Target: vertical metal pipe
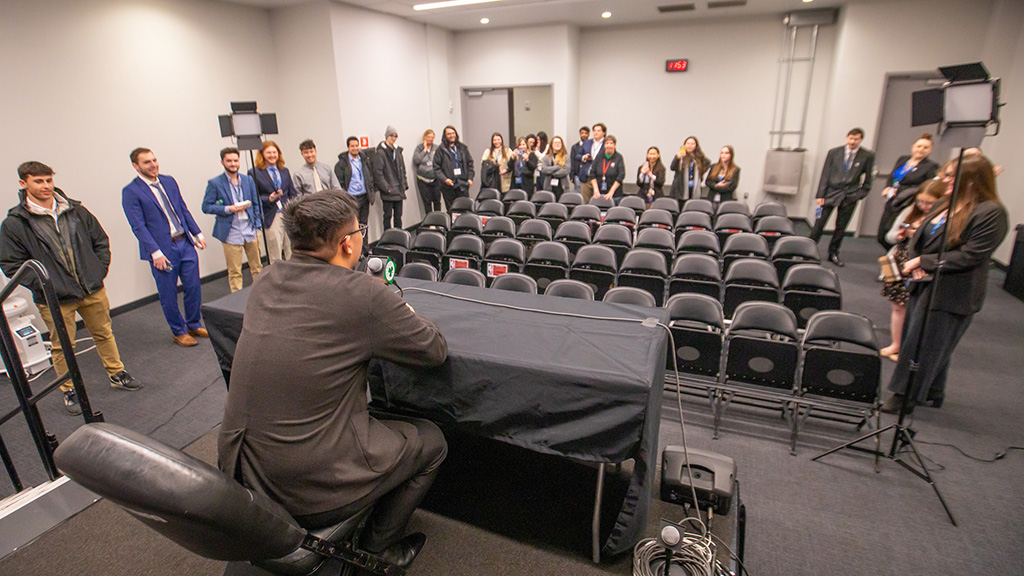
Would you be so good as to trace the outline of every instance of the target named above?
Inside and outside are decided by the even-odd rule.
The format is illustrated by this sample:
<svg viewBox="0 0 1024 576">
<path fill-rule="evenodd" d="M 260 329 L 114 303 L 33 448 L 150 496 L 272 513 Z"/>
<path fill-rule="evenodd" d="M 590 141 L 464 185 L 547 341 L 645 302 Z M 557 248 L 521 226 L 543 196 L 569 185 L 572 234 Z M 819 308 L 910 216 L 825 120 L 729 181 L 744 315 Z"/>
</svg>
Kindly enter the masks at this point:
<svg viewBox="0 0 1024 576">
<path fill-rule="evenodd" d="M 787 31 L 787 27 L 784 26 L 778 61 L 779 65 L 777 72 L 777 86 L 773 108 L 773 115 L 771 129 L 773 132 L 779 129 L 777 125 L 779 95 L 782 88 L 781 81 L 782 68 L 784 60 L 784 53 L 786 45 Z M 771 148 L 775 148 L 775 137 L 780 136 L 779 146 L 781 146 L 781 135 L 774 133 L 770 133 L 770 138 Z"/>
<path fill-rule="evenodd" d="M 808 112 L 813 77 L 814 65 L 816 57 L 816 45 L 819 27 L 818 25 L 814 25 L 812 35 L 809 59 L 807 79 L 807 84 L 800 130 L 798 147 L 803 148 Z"/>
<path fill-rule="evenodd" d="M 790 50 L 788 58 L 788 62 L 783 100 L 781 116 L 780 129 L 782 132 L 780 135 L 780 149 L 784 136 L 789 96 L 792 75 L 793 61 L 795 54 L 795 46 L 797 34 L 797 27 L 792 27 L 790 46 Z"/>
<path fill-rule="evenodd" d="M 601 548 L 600 537 L 600 524 L 602 497 L 604 485 L 605 467 L 605 463 L 598 463 L 598 469 L 592 523 L 592 559 L 595 564 L 600 563 L 600 552 Z"/>
</svg>

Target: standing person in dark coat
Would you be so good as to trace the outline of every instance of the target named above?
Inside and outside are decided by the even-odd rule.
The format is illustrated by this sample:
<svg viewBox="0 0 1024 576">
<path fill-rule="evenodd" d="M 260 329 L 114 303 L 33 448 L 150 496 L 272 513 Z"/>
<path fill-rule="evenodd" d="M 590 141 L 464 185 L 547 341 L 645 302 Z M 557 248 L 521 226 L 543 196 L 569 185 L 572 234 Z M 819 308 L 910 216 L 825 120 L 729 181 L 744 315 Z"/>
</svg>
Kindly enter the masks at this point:
<svg viewBox="0 0 1024 576">
<path fill-rule="evenodd" d="M 702 197 L 701 187 L 704 177 L 710 165 L 710 161 L 703 152 L 698 140 L 694 135 L 684 139 L 684 144 L 679 151 L 672 159 L 670 163 L 670 169 L 675 173 L 670 193 L 682 204 L 685 200 Z"/>
<path fill-rule="evenodd" d="M 60 311 L 74 352 L 76 327 L 76 313 L 81 316 L 91 335 L 112 387 L 135 391 L 142 386 L 125 371 L 112 330 L 110 307 L 104 284 L 109 268 L 111 256 L 108 237 L 97 219 L 79 202 L 68 197 L 54 185 L 52 168 L 39 162 L 30 161 L 19 165 L 19 203 L 11 209 L 0 227 L 0 267 L 8 278 L 13 277 L 25 262 L 36 259 L 45 267 L 58 298 Z M 67 364 L 56 334 L 53 313 L 46 304 L 41 285 L 33 276 L 22 282 L 32 291 L 33 299 L 51 335 L 51 359 L 57 376 L 67 374 Z M 65 408 L 72 414 L 81 414 L 81 408 L 71 381 L 61 384 Z"/>
<path fill-rule="evenodd" d="M 731 145 L 725 145 L 720 151 L 720 160 L 711 167 L 705 182 L 710 191 L 712 201 L 716 203 L 734 200 L 740 176 L 740 168 L 735 164 L 734 149 Z"/>
<path fill-rule="evenodd" d="M 834 148 L 829 151 L 825 160 L 817 194 L 817 204 L 821 207 L 809 238 L 816 242 L 820 239 L 826 223 L 834 210 L 838 208 L 834 232 L 829 247 L 829 261 L 840 267 L 844 265 L 838 255 L 848 225 L 855 211 L 857 203 L 869 193 L 871 187 L 874 153 L 870 150 L 861 147 L 864 135 L 863 129 L 855 128 L 847 132 L 847 145 Z"/>
<path fill-rule="evenodd" d="M 450 211 L 455 198 L 469 196 L 469 189 L 472 185 L 475 176 L 473 160 L 467 146 L 460 141 L 458 132 L 452 125 L 444 127 L 442 142 L 435 154 L 434 161 L 435 178 L 439 183 L 442 195 L 446 205 L 446 210 Z"/>
<path fill-rule="evenodd" d="M 533 193 L 534 189 L 534 175 L 536 168 L 536 155 L 529 150 L 527 138 L 521 137 L 517 139 L 517 146 L 507 164 L 508 169 L 511 174 L 511 188 L 525 191 L 528 195 Z"/>
<path fill-rule="evenodd" d="M 263 217 L 262 227 L 267 239 L 268 258 L 270 265 L 281 259 L 288 259 L 291 254 L 291 246 L 283 227 L 283 222 L 277 221 L 277 217 L 288 202 L 298 197 L 290 172 L 285 166 L 284 160 L 279 147 L 275 142 L 267 140 L 263 143 L 262 148 L 256 155 L 256 166 L 248 173 L 254 180 L 261 200 Z"/>
<path fill-rule="evenodd" d="M 617 143 L 616 137 L 608 134 L 604 139 L 602 156 L 593 160 L 590 176 L 591 188 L 596 195 L 600 195 L 608 199 L 614 199 L 617 205 L 623 194 L 622 186 L 626 173 L 626 168 L 622 155 L 616 151 Z"/>
<path fill-rule="evenodd" d="M 984 302 L 991 256 L 1008 232 L 1008 213 L 997 197 L 993 166 L 983 155 L 963 157 L 956 205 L 949 211 L 949 195 L 928 215 L 909 242 L 908 257 L 903 273 L 912 277 L 900 355 L 888 389 L 894 393 L 882 410 L 895 413 L 907 394 L 912 408 L 915 403 L 931 403 L 934 408 L 943 404 L 950 359 L 959 341 Z M 944 259 L 927 334 L 922 331 L 937 268 L 943 229 L 949 227 Z M 911 363 L 916 360 L 919 364 L 913 390 L 908 390 Z M 954 182 L 949 179 L 950 192 Z"/>
<path fill-rule="evenodd" d="M 359 138 L 351 135 L 347 140 L 347 152 L 340 153 L 338 161 L 335 165 L 334 170 L 342 189 L 346 191 L 356 199 L 358 210 L 357 218 L 361 225 L 367 225 L 369 208 L 375 201 L 376 192 L 374 184 L 372 157 L 365 151 L 361 150 Z"/>
<path fill-rule="evenodd" d="M 643 198 L 648 207 L 656 197 L 664 196 L 663 189 L 666 177 L 666 169 L 661 160 L 660 151 L 657 147 L 652 146 L 648 149 L 645 162 L 638 167 L 637 174 L 638 195 Z"/>
<path fill-rule="evenodd" d="M 573 184 L 572 191 L 578 193 L 580 192 L 581 183 L 586 180 L 587 174 L 582 172 L 582 158 L 584 154 L 583 149 L 585 142 L 589 139 L 590 131 L 589 126 L 580 126 L 579 133 L 580 140 L 571 147 L 569 156 L 571 160 L 570 175 Z"/>
<path fill-rule="evenodd" d="M 890 180 L 890 185 L 883 189 L 882 195 L 887 200 L 880 220 L 877 239 L 886 251 L 895 245 L 887 241 L 886 237 L 897 217 L 903 210 L 911 206 L 917 196 L 917 188 L 923 183 L 934 178 L 938 172 L 939 166 L 928 158 L 932 150 L 932 136 L 926 133 L 914 143 L 911 155 L 900 156 L 895 163 Z"/>
<path fill-rule="evenodd" d="M 379 144 L 374 155 L 374 185 L 381 197 L 383 210 L 383 230 L 393 227 L 402 228 L 402 211 L 408 185 L 402 147 L 395 146 L 398 136 L 397 130 L 389 125 L 386 129 L 385 140 Z"/>
<path fill-rule="evenodd" d="M 591 187 L 591 171 L 593 162 L 604 155 L 604 141 L 607 130 L 606 124 L 600 122 L 593 125 L 590 138 L 582 142 L 577 152 L 577 162 L 580 171 L 579 175 L 582 183 L 580 190 L 585 202 L 589 202 L 591 198 L 600 192 Z"/>
<path fill-rule="evenodd" d="M 229 476 L 280 503 L 304 528 L 313 529 L 333 525 L 372 505 L 373 509 L 359 543 L 361 548 L 407 568 L 427 539 L 421 532 L 402 538 L 409 518 L 424 497 L 448 451 L 444 436 L 435 424 L 420 419 L 378 420 L 368 413 L 366 389 L 368 366 L 373 357 L 413 367 L 441 366 L 447 356 L 447 343 L 434 323 L 416 314 L 401 298 L 373 276 L 353 270 L 361 254 L 366 228 L 357 222 L 357 202 L 340 190 L 328 190 L 304 196 L 286 207 L 284 216 L 294 252 L 293 258 L 269 267 L 252 287 L 234 357 L 229 391 L 218 441 L 219 467 Z"/>
</svg>

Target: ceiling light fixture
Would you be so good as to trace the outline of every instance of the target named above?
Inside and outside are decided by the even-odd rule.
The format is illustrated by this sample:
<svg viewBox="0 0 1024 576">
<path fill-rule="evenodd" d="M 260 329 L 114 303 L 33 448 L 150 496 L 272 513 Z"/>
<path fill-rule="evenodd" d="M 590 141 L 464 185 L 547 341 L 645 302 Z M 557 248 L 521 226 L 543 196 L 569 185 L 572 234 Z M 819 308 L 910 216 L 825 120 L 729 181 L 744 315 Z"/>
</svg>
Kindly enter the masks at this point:
<svg viewBox="0 0 1024 576">
<path fill-rule="evenodd" d="M 804 3 L 809 3 L 813 1 L 814 0 L 803 0 Z"/>
<path fill-rule="evenodd" d="M 611 17 L 612 15 L 612 13 L 608 11 L 602 13 L 602 18 L 607 19 Z"/>
<path fill-rule="evenodd" d="M 456 7 L 470 5 L 487 3 L 500 1 L 502 0 L 447 0 L 442 1 L 413 5 L 414 11 L 418 11 Z"/>
<path fill-rule="evenodd" d="M 490 22 L 489 18 L 485 17 L 483 18 L 481 18 L 480 23 L 483 24 L 487 24 Z"/>
</svg>

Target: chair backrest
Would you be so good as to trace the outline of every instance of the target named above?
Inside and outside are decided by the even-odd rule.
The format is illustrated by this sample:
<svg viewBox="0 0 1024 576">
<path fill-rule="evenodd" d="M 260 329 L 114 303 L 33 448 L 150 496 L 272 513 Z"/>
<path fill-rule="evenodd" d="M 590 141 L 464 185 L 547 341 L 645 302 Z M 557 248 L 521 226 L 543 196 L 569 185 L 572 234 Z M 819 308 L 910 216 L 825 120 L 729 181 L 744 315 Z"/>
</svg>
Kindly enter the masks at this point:
<svg viewBox="0 0 1024 576">
<path fill-rule="evenodd" d="M 598 207 L 602 212 L 606 212 L 609 209 L 615 206 L 614 201 L 603 196 L 596 195 L 591 198 L 588 204 L 594 206 Z"/>
<path fill-rule="evenodd" d="M 500 200 L 501 196 L 500 191 L 494 188 L 482 188 L 479 192 L 476 198 L 477 202 L 481 202 L 485 200 L 491 199 L 495 199 Z"/>
<path fill-rule="evenodd" d="M 483 288 L 486 284 L 486 278 L 483 273 L 478 270 L 471 268 L 456 268 L 447 271 L 444 276 L 443 281 L 445 283 L 472 286 Z"/>
<path fill-rule="evenodd" d="M 406 230 L 399 228 L 391 228 L 384 231 L 377 243 L 377 246 L 395 246 L 405 248 L 410 248 L 412 244 L 412 235 Z"/>
<path fill-rule="evenodd" d="M 638 229 L 644 229 L 654 227 L 669 230 L 674 230 L 674 224 L 672 214 L 662 209 L 651 209 L 645 211 L 640 215 L 638 223 Z"/>
<path fill-rule="evenodd" d="M 552 241 L 542 241 L 533 247 L 527 260 L 528 263 L 535 264 L 558 266 L 568 269 L 570 262 L 570 255 L 567 247 L 563 243 Z"/>
<path fill-rule="evenodd" d="M 716 232 L 720 230 L 732 230 L 735 232 L 752 232 L 751 222 L 749 216 L 739 213 L 724 213 L 718 215 L 715 221 L 714 228 Z"/>
<path fill-rule="evenodd" d="M 542 204 L 537 214 L 538 218 L 547 220 L 548 222 L 556 221 L 560 223 L 568 219 L 568 208 L 563 204 L 556 202 Z"/>
<path fill-rule="evenodd" d="M 496 199 L 486 199 L 479 202 L 476 210 L 476 214 L 490 216 L 502 216 L 504 212 L 504 205 L 500 200 Z"/>
<path fill-rule="evenodd" d="M 792 222 L 787 217 L 770 215 L 759 218 L 755 222 L 755 232 L 766 236 L 793 236 L 795 232 Z"/>
<path fill-rule="evenodd" d="M 718 259 L 705 254 L 691 253 L 685 253 L 679 255 L 673 264 L 669 286 L 669 294 L 673 296 L 684 293 L 696 293 L 706 295 L 717 300 L 720 296 L 721 290 L 721 274 Z"/>
<path fill-rule="evenodd" d="M 536 208 L 534 204 L 527 200 L 520 200 L 511 204 L 505 215 L 511 218 L 518 223 L 524 220 L 534 218 L 536 214 Z"/>
<path fill-rule="evenodd" d="M 569 279 L 559 279 L 551 282 L 544 291 L 545 295 L 568 298 L 593 301 L 595 298 L 594 290 L 588 285 L 580 281 Z"/>
<path fill-rule="evenodd" d="M 763 202 L 756 207 L 753 214 L 753 219 L 756 221 L 765 216 L 777 216 L 788 217 L 788 213 L 785 206 L 776 202 L 772 202 Z"/>
<path fill-rule="evenodd" d="M 565 243 L 575 254 L 574 246 L 578 249 L 579 246 L 591 243 L 591 233 L 590 226 L 584 222 L 574 221 L 568 221 L 559 225 L 554 235 L 554 239 Z"/>
<path fill-rule="evenodd" d="M 780 278 L 784 278 L 788 269 L 797 264 L 812 263 L 821 263 L 816 243 L 809 238 L 798 236 L 786 236 L 778 238 L 772 248 L 772 261 L 776 268 Z"/>
<path fill-rule="evenodd" d="M 722 306 L 717 299 L 703 294 L 681 293 L 671 297 L 666 304 L 671 319 L 669 325 L 673 336 L 675 348 L 674 352 L 675 363 L 671 354 L 667 359 L 667 369 L 671 370 L 675 368 L 684 373 L 716 379 L 719 373 L 721 356 L 724 321 Z"/>
<path fill-rule="evenodd" d="M 441 269 L 442 276 L 449 270 L 460 268 L 480 268 L 483 260 L 485 251 L 484 242 L 480 237 L 468 234 L 463 234 L 452 239 L 444 256 Z"/>
<path fill-rule="evenodd" d="M 483 228 L 481 235 L 485 240 L 492 241 L 499 238 L 513 238 L 515 235 L 516 224 L 510 218 L 502 216 L 495 216 L 488 219 Z"/>
<path fill-rule="evenodd" d="M 543 204 L 556 202 L 556 197 L 553 192 L 545 190 L 538 190 L 531 195 L 530 201 L 538 207 L 542 206 Z"/>
<path fill-rule="evenodd" d="M 633 243 L 632 240 L 632 232 L 625 226 L 618 224 L 606 224 L 601 226 L 593 236 L 593 243 L 598 244 L 613 245 L 631 247 Z"/>
<path fill-rule="evenodd" d="M 518 189 L 511 189 L 504 193 L 505 194 L 501 198 L 506 207 L 506 211 L 514 202 L 528 200 L 528 195 L 524 190 Z"/>
<path fill-rule="evenodd" d="M 674 237 L 671 231 L 663 228 L 646 228 L 639 231 L 634 244 L 634 248 L 645 248 L 654 250 L 662 254 L 665 258 L 666 266 L 672 259 L 675 252 Z"/>
<path fill-rule="evenodd" d="M 719 204 L 715 215 L 720 216 L 726 214 L 742 214 L 749 217 L 750 215 L 750 211 L 748 206 L 744 201 L 733 200 L 729 201 L 724 201 Z"/>
<path fill-rule="evenodd" d="M 422 262 L 407 262 L 401 269 L 398 274 L 399 277 L 431 281 L 437 281 L 438 272 L 437 268 L 429 264 Z"/>
<path fill-rule="evenodd" d="M 584 204 L 583 196 L 579 193 L 571 192 L 566 192 L 561 195 L 559 202 L 571 208 L 577 206 Z"/>
<path fill-rule="evenodd" d="M 427 230 L 419 232 L 414 239 L 412 245 L 411 250 L 413 251 L 434 253 L 438 255 L 443 254 L 446 249 L 446 237 L 440 232 Z"/>
<path fill-rule="evenodd" d="M 499 276 L 492 281 L 491 288 L 501 290 L 534 294 L 538 294 L 538 289 L 536 281 L 532 278 L 523 274 L 510 272 Z"/>
<path fill-rule="evenodd" d="M 803 290 L 817 292 L 827 292 L 841 295 L 841 286 L 837 275 L 833 270 L 817 264 L 799 264 L 790 268 L 783 279 L 782 290 Z"/>
<path fill-rule="evenodd" d="M 728 237 L 722 249 L 722 255 L 744 255 L 767 260 L 769 257 L 769 251 L 767 242 L 762 236 L 752 233 L 737 233 Z"/>
<path fill-rule="evenodd" d="M 821 396 L 866 404 L 877 404 L 880 392 L 881 365 L 874 328 L 870 320 L 860 315 L 836 311 L 823 311 L 815 315 L 808 325 L 801 344 L 803 358 L 800 379 L 801 392 L 805 395 Z"/>
<path fill-rule="evenodd" d="M 455 216 L 469 212 L 473 212 L 475 208 L 475 204 L 474 200 L 468 197 L 461 197 L 461 196 L 454 199 L 450 208 L 450 212 Z"/>
<path fill-rule="evenodd" d="M 806 327 L 816 314 L 826 310 L 840 310 L 842 306 L 842 295 L 838 278 L 834 271 L 817 264 L 798 264 L 789 268 L 782 283 L 783 304 L 794 312 L 797 316 L 800 327 Z"/>
<path fill-rule="evenodd" d="M 604 224 L 620 224 L 630 228 L 635 226 L 637 219 L 636 212 L 631 208 L 619 206 L 613 206 L 607 210 L 604 220 Z"/>
<path fill-rule="evenodd" d="M 679 236 L 676 247 L 678 253 L 695 253 L 711 255 L 717 258 L 721 252 L 720 241 L 717 235 L 709 231 L 703 230 L 690 230 Z"/>
<path fill-rule="evenodd" d="M 247 489 L 211 465 L 132 430 L 109 423 L 92 423 L 80 427 L 60 444 L 53 456 L 60 470 L 77 483 L 123 508 L 141 522 L 187 549 L 203 557 L 223 561 L 255 561 L 282 558 L 299 549 L 307 532 L 279 505 L 260 493 Z"/>
<path fill-rule="evenodd" d="M 591 244 L 581 248 L 577 253 L 572 263 L 572 269 L 594 269 L 598 270 L 609 271 L 613 273 L 617 271 L 617 262 L 615 254 L 609 247 L 603 245 Z"/>
<path fill-rule="evenodd" d="M 635 211 L 639 217 L 646 209 L 646 203 L 643 198 L 635 195 L 628 195 L 621 198 L 619 206 L 629 208 Z"/>
<path fill-rule="evenodd" d="M 487 278 L 492 279 L 502 274 L 510 272 L 522 272 L 522 268 L 525 262 L 526 249 L 521 241 L 510 238 L 499 238 L 494 241 L 487 250 L 485 257 L 484 271 Z"/>
<path fill-rule="evenodd" d="M 533 218 L 522 221 L 519 225 L 517 236 L 520 240 L 525 239 L 536 241 L 549 240 L 552 238 L 552 229 L 550 223 L 544 220 Z"/>
<path fill-rule="evenodd" d="M 798 352 L 796 319 L 791 311 L 776 303 L 766 302 L 745 302 L 737 308 L 725 337 L 726 359 L 723 380 L 795 392 Z"/>
<path fill-rule="evenodd" d="M 690 199 L 685 202 L 682 209 L 682 213 L 691 212 L 700 212 L 712 217 L 715 213 L 714 206 L 710 200 L 702 199 Z"/>
<path fill-rule="evenodd" d="M 674 198 L 668 197 L 659 197 L 654 200 L 649 208 L 664 210 L 672 214 L 674 217 L 680 213 L 680 209 L 678 201 Z"/>
<path fill-rule="evenodd" d="M 681 212 L 676 220 L 674 227 L 678 236 L 688 231 L 695 230 L 700 230 L 711 231 L 713 227 L 711 216 L 703 212 L 697 211 Z"/>
<path fill-rule="evenodd" d="M 451 227 L 450 231 L 453 237 L 460 234 L 471 234 L 479 236 L 483 230 L 483 225 L 481 217 L 474 213 L 463 213 L 456 218 Z"/>
<path fill-rule="evenodd" d="M 439 211 L 432 211 L 425 215 L 425 216 L 418 228 L 418 232 L 429 230 L 441 231 L 446 233 L 451 226 L 451 219 L 448 213 Z"/>
<path fill-rule="evenodd" d="M 738 284 L 779 288 L 779 284 L 776 272 L 773 266 L 763 260 L 748 258 L 735 261 L 726 273 L 724 279 L 725 285 Z"/>
<path fill-rule="evenodd" d="M 595 222 L 600 222 L 601 218 L 601 209 L 595 205 L 587 204 L 580 204 L 571 209 L 569 218 L 574 221 Z"/>
<path fill-rule="evenodd" d="M 634 248 L 626 254 L 619 269 L 620 276 L 623 274 L 638 274 L 648 276 L 658 276 L 664 279 L 668 274 L 667 265 L 663 255 L 661 253 L 654 250 L 643 248 Z"/>
<path fill-rule="evenodd" d="M 617 286 L 607 291 L 604 295 L 602 300 L 606 302 L 651 307 L 657 306 L 654 296 L 645 290 L 633 287 Z"/>
</svg>

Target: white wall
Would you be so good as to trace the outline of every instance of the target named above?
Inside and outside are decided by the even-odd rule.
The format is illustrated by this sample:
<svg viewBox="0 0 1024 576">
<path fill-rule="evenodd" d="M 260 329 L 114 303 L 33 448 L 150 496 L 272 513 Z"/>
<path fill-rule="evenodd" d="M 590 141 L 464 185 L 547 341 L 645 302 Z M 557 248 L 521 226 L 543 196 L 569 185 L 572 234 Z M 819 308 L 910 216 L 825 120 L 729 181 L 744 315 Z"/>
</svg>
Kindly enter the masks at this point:
<svg viewBox="0 0 1024 576">
<path fill-rule="evenodd" d="M 531 133 L 535 134 L 542 131 L 548 134 L 549 139 L 554 136 L 553 129 L 553 99 L 551 86 L 516 87 L 513 92 L 514 124 L 514 138 L 524 137 Z M 510 141 L 509 146 L 515 147 Z"/>
<path fill-rule="evenodd" d="M 703 21 L 665 26 L 643 26 L 584 30 L 581 35 L 580 60 L 580 124 L 606 123 L 619 142 L 619 150 L 631 168 L 629 178 L 644 159 L 648 146 L 659 146 L 666 166 L 688 136 L 696 135 L 706 155 L 716 161 L 721 147 L 729 143 L 735 147 L 737 164 L 742 168 L 738 197 L 748 192 L 752 205 L 760 201 L 765 153 L 768 148 L 783 23 L 780 16 L 770 16 L 745 20 Z M 804 174 L 814 170 L 821 111 L 820 103 L 829 68 L 834 27 L 823 27 L 819 33 L 818 52 L 805 147 L 810 150 Z M 689 58 L 689 70 L 681 73 L 665 73 L 665 60 L 672 58 Z M 778 197 L 797 216 L 805 203 L 786 197 Z M 791 102 L 803 99 L 805 72 L 791 96 Z M 799 118 L 790 118 L 799 126 Z"/>
<path fill-rule="evenodd" d="M 220 137 L 216 115 L 228 113 L 231 100 L 256 100 L 268 110 L 277 105 L 276 69 L 267 11 L 205 0 L 150 0 L 142 3 L 123 0 L 38 0 L 34 2 L 7 2 L 0 23 L 0 67 L 0 123 L 7 135 L 0 144 L 0 172 L 5 176 L 7 205 L 16 203 L 16 165 L 31 158 L 51 165 L 56 170 L 55 183 L 73 197 L 81 200 L 100 220 L 111 239 L 112 265 L 106 284 L 113 307 L 156 293 L 148 263 L 139 260 L 138 245 L 121 210 L 120 191 L 135 175 L 127 155 L 136 145 L 153 148 L 164 172 L 177 178 L 191 211 L 211 242 L 209 249 L 199 255 L 203 275 L 224 269 L 223 253 L 211 234 L 213 217 L 201 214 L 200 205 L 207 179 L 221 172 L 217 150 L 229 144 Z"/>
</svg>

